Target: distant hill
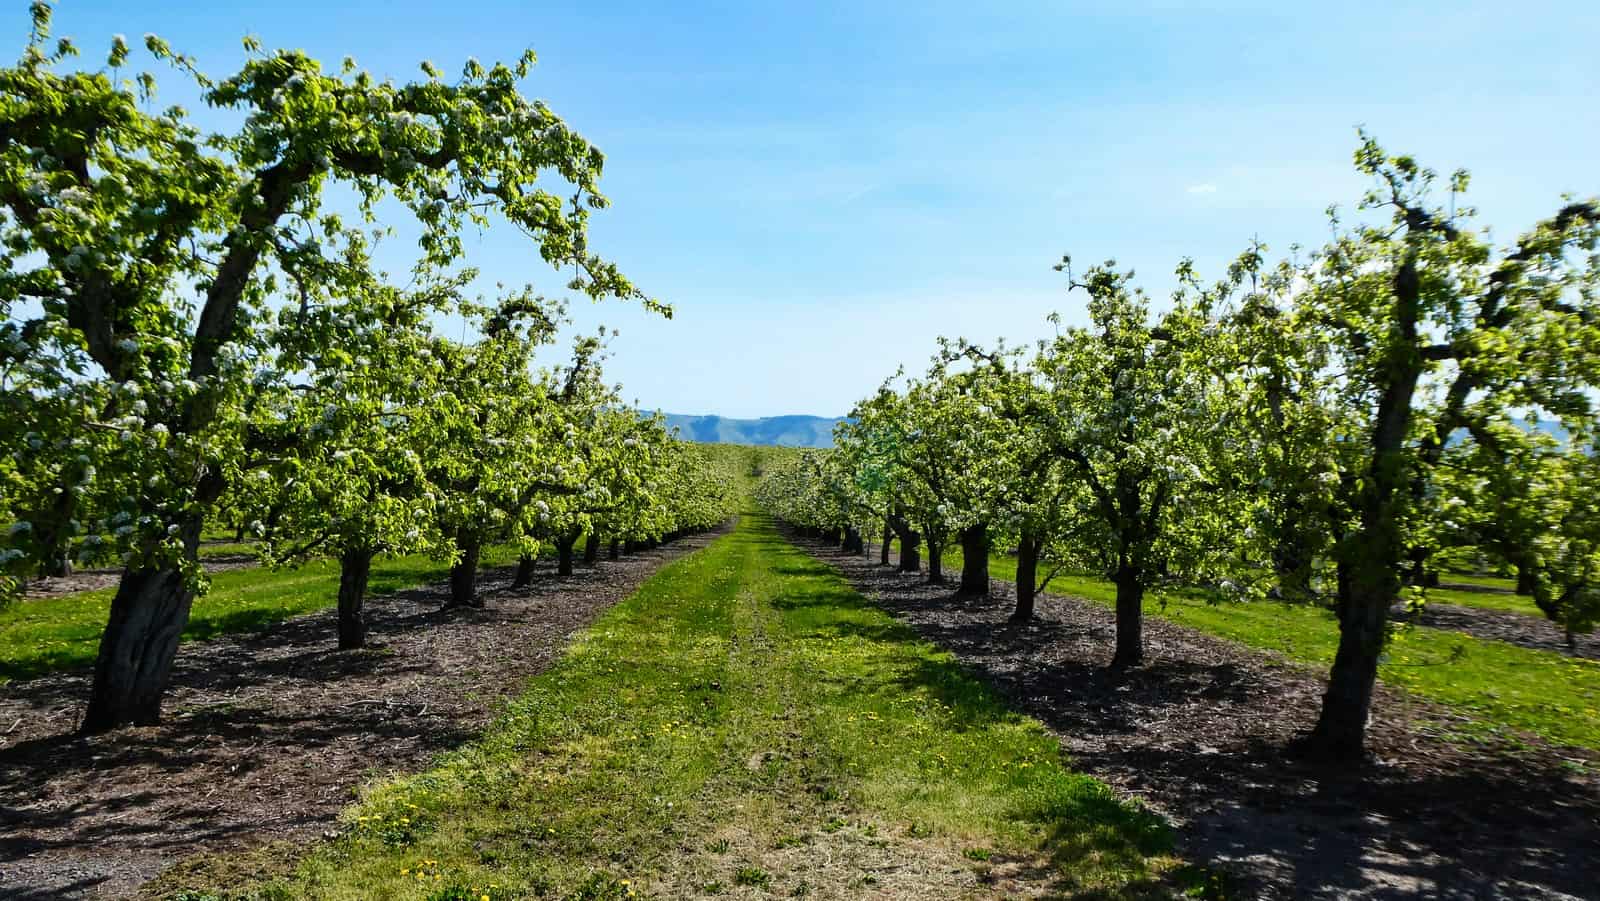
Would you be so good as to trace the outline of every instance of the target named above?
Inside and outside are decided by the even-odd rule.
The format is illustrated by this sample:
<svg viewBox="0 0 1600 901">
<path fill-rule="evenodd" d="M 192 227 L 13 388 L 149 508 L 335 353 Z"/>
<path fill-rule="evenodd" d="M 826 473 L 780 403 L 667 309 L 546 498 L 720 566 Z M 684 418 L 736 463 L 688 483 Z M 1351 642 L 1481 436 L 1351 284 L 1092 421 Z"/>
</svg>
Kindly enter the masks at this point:
<svg viewBox="0 0 1600 901">
<path fill-rule="evenodd" d="M 700 416 L 677 414 L 664 414 L 669 428 L 678 428 L 680 437 L 694 442 L 820 448 L 832 446 L 833 427 L 842 419 L 802 415 L 775 416 L 756 419 L 736 419 L 712 415 Z"/>
</svg>

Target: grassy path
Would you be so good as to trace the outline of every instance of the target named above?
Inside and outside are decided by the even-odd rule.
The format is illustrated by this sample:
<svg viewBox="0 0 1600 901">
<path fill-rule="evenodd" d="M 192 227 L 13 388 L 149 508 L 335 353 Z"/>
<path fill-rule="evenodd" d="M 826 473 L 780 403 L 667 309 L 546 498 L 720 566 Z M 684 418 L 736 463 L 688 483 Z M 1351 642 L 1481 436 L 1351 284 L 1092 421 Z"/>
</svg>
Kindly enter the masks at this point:
<svg viewBox="0 0 1600 901">
<path fill-rule="evenodd" d="M 1398 633 L 1379 669 L 1380 680 L 1447 706 L 1464 716 L 1460 731 L 1467 736 L 1493 735 L 1512 739 L 1514 730 L 1532 733 L 1558 744 L 1600 751 L 1600 662 L 1474 637 L 1460 632 L 1417 626 Z M 1330 611 L 1315 607 L 1274 603 L 1213 603 L 1196 593 L 1152 592 L 1146 598 L 1145 613 L 1323 669 L 1331 665 L 1338 639 L 1337 623 Z M 1112 606 L 1116 588 L 1105 580 L 1062 573 L 1049 584 L 1048 592 Z M 997 554 L 989 561 L 993 579 L 1015 580 L 1015 558 Z M 947 579 L 958 580 L 962 561 L 959 547 L 946 550 L 942 562 Z"/>
<path fill-rule="evenodd" d="M 848 587 L 836 573 L 783 541 L 763 518 L 748 514 L 735 532 L 662 570 L 582 636 L 556 667 L 535 679 L 489 732 L 420 775 L 377 785 L 347 815 L 342 836 L 314 850 L 291 874 L 254 885 L 258 897 L 442 899 L 780 897 L 976 898 L 1146 895 L 1189 875 L 1170 854 L 1171 833 L 1156 816 L 1118 801 L 1104 785 L 1071 769 L 1040 724 L 1011 711 L 945 653 L 926 644 Z M 187 871 L 201 890 L 208 877 L 237 888 L 238 859 Z"/>
</svg>

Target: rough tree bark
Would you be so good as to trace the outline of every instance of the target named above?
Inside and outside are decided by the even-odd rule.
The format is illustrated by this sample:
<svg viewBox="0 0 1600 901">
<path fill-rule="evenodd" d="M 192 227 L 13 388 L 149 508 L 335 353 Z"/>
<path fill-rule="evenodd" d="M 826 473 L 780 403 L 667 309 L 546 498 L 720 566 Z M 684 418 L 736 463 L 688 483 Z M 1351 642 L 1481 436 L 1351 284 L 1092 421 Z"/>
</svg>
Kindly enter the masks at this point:
<svg viewBox="0 0 1600 901">
<path fill-rule="evenodd" d="M 990 547 L 987 524 L 977 524 L 961 531 L 960 538 L 962 553 L 962 567 L 959 590 L 962 595 L 973 596 L 984 596 L 988 594 L 990 581 L 989 568 L 989 557 Z"/>
<path fill-rule="evenodd" d="M 340 580 L 337 611 L 338 623 L 338 645 L 341 650 L 357 649 L 365 646 L 366 628 L 363 609 L 374 552 L 370 547 L 355 546 L 345 548 L 340 557 Z"/>
<path fill-rule="evenodd" d="M 586 564 L 592 564 L 597 561 L 601 542 L 599 535 L 591 532 L 585 539 L 583 555 L 583 562 Z"/>
<path fill-rule="evenodd" d="M 892 525 L 886 518 L 883 530 L 879 551 L 880 560 L 879 565 L 887 566 L 890 562 L 890 549 L 893 536 Z"/>
<path fill-rule="evenodd" d="M 111 604 L 107 625 L 101 639 L 88 706 L 81 728 L 84 733 L 100 732 L 130 724 L 153 724 L 159 721 L 163 698 L 181 634 L 187 623 L 194 596 L 177 563 L 124 570 Z M 202 519 L 193 516 L 179 525 L 186 558 L 197 562 Z"/>
</svg>

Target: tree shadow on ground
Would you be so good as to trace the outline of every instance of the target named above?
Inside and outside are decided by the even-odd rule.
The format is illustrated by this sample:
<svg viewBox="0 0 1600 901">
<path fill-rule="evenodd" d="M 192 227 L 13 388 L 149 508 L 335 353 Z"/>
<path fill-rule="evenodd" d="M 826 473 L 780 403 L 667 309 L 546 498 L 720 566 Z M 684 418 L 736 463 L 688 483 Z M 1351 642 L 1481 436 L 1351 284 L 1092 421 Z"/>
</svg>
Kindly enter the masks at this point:
<svg viewBox="0 0 1600 901">
<path fill-rule="evenodd" d="M 1146 621 L 1148 665 L 1119 675 L 1106 669 L 1114 639 L 1114 614 L 1100 605 L 1046 595 L 1035 623 L 1013 626 L 1004 582 L 989 599 L 975 599 L 813 543 L 810 549 L 920 636 L 952 651 L 964 667 L 1061 737 L 1076 767 L 1151 802 L 1179 825 L 1182 849 L 1198 862 L 1220 862 L 1239 892 L 1274 897 L 1592 897 L 1600 883 L 1600 796 L 1592 754 L 1583 768 L 1570 760 L 1584 752 L 1523 744 L 1467 745 L 1437 739 L 1452 718 L 1448 712 L 1382 688 L 1370 734 L 1376 760 L 1354 774 L 1292 761 L 1284 747 L 1314 722 L 1322 691 L 1321 674 L 1166 622 Z"/>
<path fill-rule="evenodd" d="M 570 635 L 628 594 L 663 564 L 713 540 L 711 533 L 557 576 L 552 562 L 540 561 L 532 586 L 511 588 L 509 566 L 482 573 L 483 608 L 443 609 L 448 587 L 433 584 L 373 599 L 369 606 L 369 648 L 337 651 L 335 614 L 328 610 L 273 624 L 260 631 L 183 644 L 176 659 L 164 723 L 93 736 L 75 735 L 90 674 L 82 669 L 6 685 L 0 699 L 0 722 L 19 724 L 0 750 L 0 896 L 83 897 L 96 892 L 124 893 L 185 854 L 307 836 L 329 826 L 363 783 L 376 776 L 418 768 L 437 754 L 470 740 L 512 694 L 559 656 Z"/>
</svg>

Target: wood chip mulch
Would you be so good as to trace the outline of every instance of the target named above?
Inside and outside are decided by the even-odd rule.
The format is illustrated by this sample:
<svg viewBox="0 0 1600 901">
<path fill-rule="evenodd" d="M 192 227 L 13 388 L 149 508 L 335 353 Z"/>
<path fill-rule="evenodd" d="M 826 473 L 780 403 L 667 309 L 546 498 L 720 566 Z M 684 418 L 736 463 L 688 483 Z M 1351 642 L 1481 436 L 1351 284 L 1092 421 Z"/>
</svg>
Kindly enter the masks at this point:
<svg viewBox="0 0 1600 901">
<path fill-rule="evenodd" d="M 1529 739 L 1490 745 L 1460 739 L 1461 718 L 1434 704 L 1380 686 L 1369 733 L 1372 760 L 1353 774 L 1302 762 L 1286 754 L 1286 746 L 1315 722 L 1326 673 L 1164 621 L 1146 618 L 1146 665 L 1119 676 L 1108 671 L 1115 631 L 1112 611 L 1082 599 L 1043 596 L 1034 623 L 1008 626 L 1010 584 L 996 581 L 989 598 L 972 600 L 865 558 L 795 539 L 892 614 L 958 656 L 971 670 L 1059 736 L 1073 766 L 1160 810 L 1177 825 L 1181 852 L 1230 874 L 1237 895 L 1272 898 L 1600 898 L 1600 754 Z"/>
<path fill-rule="evenodd" d="M 332 611 L 300 617 L 259 632 L 183 645 L 179 652 L 163 724 L 84 738 L 74 735 L 90 674 L 80 670 L 0 686 L 0 893 L 6 899 L 124 897 L 177 861 L 200 852 L 259 847 L 271 841 L 311 839 L 327 831 L 361 785 L 378 776 L 421 769 L 433 755 L 461 744 L 482 729 L 529 677 L 551 666 L 579 629 L 628 595 L 663 565 L 709 543 L 715 532 L 558 576 L 544 560 L 530 588 L 511 589 L 509 568 L 482 575 L 483 609 L 443 610 L 448 586 L 432 585 L 369 601 L 369 650 L 338 652 Z"/>
</svg>

